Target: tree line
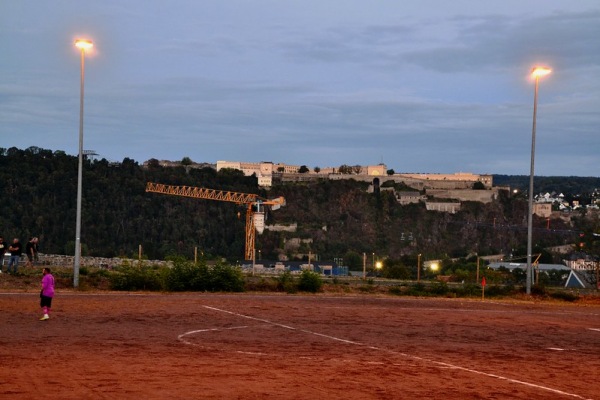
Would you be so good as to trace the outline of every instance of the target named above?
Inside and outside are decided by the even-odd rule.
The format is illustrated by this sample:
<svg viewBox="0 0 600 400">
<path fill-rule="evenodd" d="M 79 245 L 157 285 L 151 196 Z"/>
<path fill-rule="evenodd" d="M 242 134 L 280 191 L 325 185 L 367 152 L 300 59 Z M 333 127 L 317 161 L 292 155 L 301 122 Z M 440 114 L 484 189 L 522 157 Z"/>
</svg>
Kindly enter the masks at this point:
<svg viewBox="0 0 600 400">
<path fill-rule="evenodd" d="M 82 255 L 109 257 L 137 257 L 138 246 L 142 245 L 144 257 L 158 259 L 174 256 L 192 257 L 196 248 L 204 258 L 225 258 L 232 262 L 240 262 L 244 252 L 245 208 L 231 203 L 171 196 L 144 192 L 148 181 L 177 185 L 184 185 L 255 194 L 265 198 L 284 196 L 288 204 L 279 210 L 267 212 L 267 224 L 299 224 L 296 232 L 265 231 L 264 235 L 257 236 L 256 245 L 262 257 L 275 260 L 283 256 L 292 259 L 306 259 L 310 254 L 323 260 L 344 259 L 356 263 L 368 258 L 410 259 L 414 264 L 419 253 L 424 259 L 505 253 L 525 254 L 527 201 L 506 193 L 493 203 L 464 202 L 461 211 L 454 215 L 427 211 L 423 203 L 400 206 L 390 191 L 367 193 L 367 183 L 348 180 L 331 181 L 326 179 L 309 182 L 277 184 L 267 191 L 258 187 L 256 176 L 245 177 L 241 171 L 225 169 L 218 172 L 212 168 L 193 168 L 188 161 L 177 167 L 161 167 L 156 160 L 150 160 L 145 167 L 128 158 L 118 163 L 89 158 L 84 161 L 82 207 Z M 62 152 L 31 147 L 25 150 L 0 148 L 0 234 L 7 240 L 17 237 L 24 241 L 33 236 L 40 237 L 40 253 L 74 254 L 78 158 Z M 573 243 L 577 232 L 599 232 L 598 218 L 588 216 L 574 217 L 574 226 L 561 219 L 552 222 L 552 230 L 545 229 L 548 221 L 535 217 L 535 248 Z M 292 238 L 302 239 L 294 247 Z"/>
</svg>

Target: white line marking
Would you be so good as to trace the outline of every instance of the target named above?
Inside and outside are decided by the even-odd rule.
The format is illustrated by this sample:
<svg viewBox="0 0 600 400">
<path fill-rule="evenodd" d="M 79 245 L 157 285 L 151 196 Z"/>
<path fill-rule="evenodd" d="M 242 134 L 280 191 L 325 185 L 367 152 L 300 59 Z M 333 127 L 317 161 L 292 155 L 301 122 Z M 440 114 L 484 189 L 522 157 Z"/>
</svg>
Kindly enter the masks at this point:
<svg viewBox="0 0 600 400">
<path fill-rule="evenodd" d="M 243 329 L 249 326 L 237 326 L 239 327 L 221 328 L 212 328 L 196 330 L 187 332 L 182 334 L 178 336 L 178 340 L 187 345 L 196 346 L 202 346 L 195 343 L 190 342 L 182 338 L 185 336 L 198 333 L 210 332 L 230 330 L 237 329 Z M 267 355 L 267 353 L 257 352 L 236 351 L 236 353 L 250 355 Z"/>
<path fill-rule="evenodd" d="M 510 378 L 495 374 L 489 373 L 444 362 L 432 360 L 417 356 L 374 346 L 365 345 L 359 342 L 344 339 L 311 331 L 292 327 L 267 320 L 246 315 L 214 307 L 206 306 L 202 306 L 208 309 L 229 314 L 243 318 L 254 320 L 296 331 L 327 338 L 332 340 L 364 347 L 375 350 L 397 355 L 408 358 L 452 369 L 459 370 L 475 374 L 506 381 L 512 383 L 521 385 L 575 398 L 587 400 L 592 400 L 573 393 L 566 392 L 556 389 L 528 382 Z"/>
<path fill-rule="evenodd" d="M 196 330 L 183 333 L 178 336 L 178 340 L 179 340 L 185 343 L 185 344 L 194 345 L 194 344 L 187 341 L 183 339 L 183 337 L 189 335 L 197 333 L 209 332 L 214 331 L 230 330 L 237 329 L 243 329 L 249 327 L 247 326 L 236 326 L 238 327 L 220 328 L 213 328 Z"/>
<path fill-rule="evenodd" d="M 589 330 L 596 331 L 600 331 L 600 328 L 588 328 Z"/>
</svg>

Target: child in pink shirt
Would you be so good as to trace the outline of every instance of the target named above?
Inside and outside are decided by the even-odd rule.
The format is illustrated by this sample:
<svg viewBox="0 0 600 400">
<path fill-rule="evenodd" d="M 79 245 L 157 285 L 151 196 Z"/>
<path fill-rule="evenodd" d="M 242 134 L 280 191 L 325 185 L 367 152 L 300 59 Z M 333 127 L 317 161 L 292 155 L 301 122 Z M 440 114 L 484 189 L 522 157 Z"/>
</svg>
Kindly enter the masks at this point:
<svg viewBox="0 0 600 400">
<path fill-rule="evenodd" d="M 55 282 L 54 278 L 51 273 L 50 268 L 43 268 L 43 276 L 41 285 L 42 289 L 40 295 L 40 305 L 44 314 L 40 319 L 42 321 L 48 320 L 55 289 L 54 290 Z"/>
</svg>

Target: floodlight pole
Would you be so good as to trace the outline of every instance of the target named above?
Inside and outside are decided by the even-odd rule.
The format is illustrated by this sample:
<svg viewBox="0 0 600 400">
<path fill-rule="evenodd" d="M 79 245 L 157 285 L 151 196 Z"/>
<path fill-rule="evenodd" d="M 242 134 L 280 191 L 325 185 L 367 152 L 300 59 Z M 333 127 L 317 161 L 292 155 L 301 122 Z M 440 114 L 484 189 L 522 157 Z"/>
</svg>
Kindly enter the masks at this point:
<svg viewBox="0 0 600 400">
<path fill-rule="evenodd" d="M 363 252 L 363 280 L 366 280 L 366 253 Z"/>
<path fill-rule="evenodd" d="M 528 221 L 527 244 L 527 258 L 526 281 L 526 293 L 531 295 L 532 277 L 532 238 L 533 202 L 534 180 L 534 166 L 535 150 L 536 128 L 538 94 L 539 80 L 540 76 L 550 73 L 550 69 L 541 67 L 537 67 L 533 69 L 532 73 L 535 79 L 534 92 L 534 100 L 533 117 L 532 134 L 531 155 L 529 187 L 528 210 Z"/>
<path fill-rule="evenodd" d="M 80 101 L 79 136 L 78 159 L 77 201 L 76 210 L 76 234 L 73 275 L 73 284 L 74 288 L 78 288 L 79 284 L 79 272 L 81 261 L 81 219 L 82 197 L 82 181 L 83 159 L 83 129 L 84 107 L 84 102 L 85 52 L 86 49 L 92 47 L 92 42 L 87 40 L 76 40 L 75 44 L 81 51 L 80 85 Z"/>
</svg>

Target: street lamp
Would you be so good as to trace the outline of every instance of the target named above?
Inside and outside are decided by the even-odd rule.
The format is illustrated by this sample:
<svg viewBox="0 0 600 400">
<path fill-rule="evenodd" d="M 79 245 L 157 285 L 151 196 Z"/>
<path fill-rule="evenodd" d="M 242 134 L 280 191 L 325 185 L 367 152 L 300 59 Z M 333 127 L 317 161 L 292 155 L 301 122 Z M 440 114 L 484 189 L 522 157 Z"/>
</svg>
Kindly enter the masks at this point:
<svg viewBox="0 0 600 400">
<path fill-rule="evenodd" d="M 550 74 L 551 69 L 544 67 L 533 67 L 532 74 L 535 80 L 534 91 L 533 125 L 532 130 L 531 161 L 530 168 L 529 194 L 528 209 L 528 230 L 527 253 L 526 289 L 527 294 L 531 294 L 532 270 L 532 264 L 531 260 L 532 254 L 532 230 L 533 208 L 534 173 L 535 142 L 536 132 L 537 104 L 539 80 L 540 77 Z"/>
<path fill-rule="evenodd" d="M 375 266 L 375 276 L 378 277 L 380 276 L 380 272 L 383 267 L 383 263 L 380 261 L 376 261 Z"/>
<path fill-rule="evenodd" d="M 93 46 L 93 44 L 90 40 L 78 39 L 75 42 L 75 46 L 81 50 L 80 99 L 80 110 L 79 133 L 78 169 L 77 201 L 76 222 L 76 235 L 75 246 L 73 284 L 76 289 L 79 285 L 79 274 L 81 251 L 81 243 L 80 239 L 81 233 L 81 218 L 82 196 L 82 180 L 83 158 L 83 127 L 84 105 L 84 70 L 85 51 Z"/>
</svg>

